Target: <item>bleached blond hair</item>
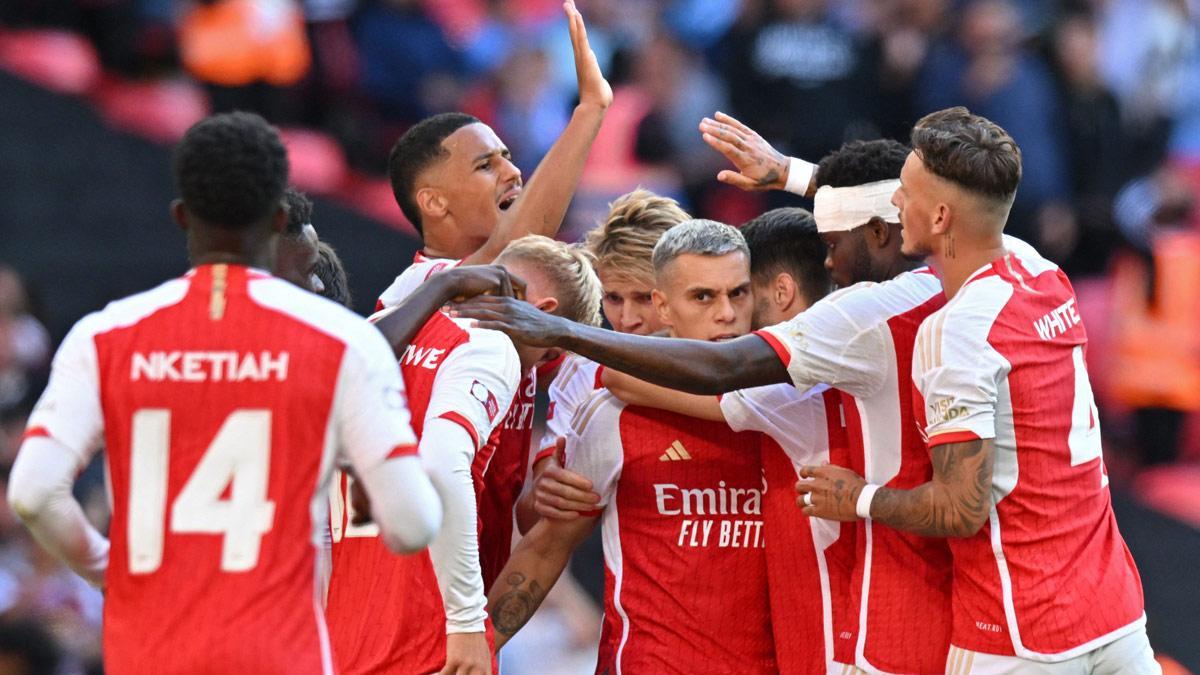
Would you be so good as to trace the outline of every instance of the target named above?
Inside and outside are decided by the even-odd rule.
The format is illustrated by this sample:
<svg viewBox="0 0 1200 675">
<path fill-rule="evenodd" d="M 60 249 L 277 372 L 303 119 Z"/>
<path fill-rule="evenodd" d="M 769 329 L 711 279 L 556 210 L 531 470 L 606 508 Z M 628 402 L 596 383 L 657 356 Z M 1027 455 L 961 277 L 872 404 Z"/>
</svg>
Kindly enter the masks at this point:
<svg viewBox="0 0 1200 675">
<path fill-rule="evenodd" d="M 651 262 L 651 254 L 660 237 L 672 227 L 691 218 L 675 200 L 639 187 L 613 201 L 609 206 L 609 212 L 604 221 L 587 235 L 584 245 L 595 258 L 595 267 L 620 279 L 641 281 L 654 279 L 654 271 Z"/>
<path fill-rule="evenodd" d="M 593 326 L 600 326 L 601 285 L 594 269 L 592 255 L 580 246 L 567 244 L 541 235 L 527 235 L 510 243 L 496 260 L 496 264 L 519 260 L 531 264 L 543 273 L 553 288 L 553 296 L 558 300 L 558 307 L 555 313 L 577 322 Z"/>
</svg>

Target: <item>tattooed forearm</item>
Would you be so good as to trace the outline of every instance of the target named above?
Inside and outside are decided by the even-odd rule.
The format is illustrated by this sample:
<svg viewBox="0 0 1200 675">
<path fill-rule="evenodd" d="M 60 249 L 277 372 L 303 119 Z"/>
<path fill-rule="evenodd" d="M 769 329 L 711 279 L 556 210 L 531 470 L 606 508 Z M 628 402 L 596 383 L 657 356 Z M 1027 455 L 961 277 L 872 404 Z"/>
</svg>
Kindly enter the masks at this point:
<svg viewBox="0 0 1200 675">
<path fill-rule="evenodd" d="M 492 606 L 491 615 L 496 631 L 511 637 L 530 619 L 545 597 L 546 592 L 536 579 L 527 580 L 525 574 L 514 572 L 507 575 L 504 581 L 509 590 L 496 599 Z"/>
<path fill-rule="evenodd" d="M 937 445 L 931 451 L 933 470 L 933 480 L 911 490 L 882 488 L 877 491 L 871 505 L 871 515 L 874 520 L 896 528 L 927 536 L 954 536 L 965 537 L 974 535 L 988 519 L 991 505 L 991 488 L 994 459 L 994 448 L 991 440 Z"/>
</svg>

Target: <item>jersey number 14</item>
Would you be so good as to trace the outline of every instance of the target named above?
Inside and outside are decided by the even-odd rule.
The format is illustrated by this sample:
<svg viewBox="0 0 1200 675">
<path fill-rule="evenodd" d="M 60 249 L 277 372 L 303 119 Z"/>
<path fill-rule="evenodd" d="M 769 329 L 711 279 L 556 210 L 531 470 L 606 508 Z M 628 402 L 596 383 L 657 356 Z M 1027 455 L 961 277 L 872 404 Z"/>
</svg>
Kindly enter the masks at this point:
<svg viewBox="0 0 1200 675">
<path fill-rule="evenodd" d="M 276 504 L 267 500 L 272 416 L 271 411 L 262 409 L 238 409 L 227 417 L 184 486 L 171 505 L 169 526 L 172 533 L 223 534 L 221 571 L 240 572 L 253 569 L 258 561 L 262 536 L 271 529 Z M 134 413 L 132 426 L 128 542 L 130 573 L 147 574 L 157 570 L 162 562 L 167 511 L 171 413 L 168 409 L 140 409 Z M 228 488 L 229 498 L 222 498 Z"/>
</svg>

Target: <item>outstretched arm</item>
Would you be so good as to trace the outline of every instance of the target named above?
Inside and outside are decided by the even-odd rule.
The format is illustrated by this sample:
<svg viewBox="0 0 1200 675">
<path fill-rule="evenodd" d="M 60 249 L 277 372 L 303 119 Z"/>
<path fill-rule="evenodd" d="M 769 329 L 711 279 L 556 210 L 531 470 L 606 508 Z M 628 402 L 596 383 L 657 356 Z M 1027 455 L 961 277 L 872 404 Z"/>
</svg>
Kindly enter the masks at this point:
<svg viewBox="0 0 1200 675">
<path fill-rule="evenodd" d="M 431 315 L 449 302 L 487 293 L 516 297 L 524 297 L 525 283 L 520 278 L 509 274 L 504 268 L 492 264 L 449 269 L 431 277 L 423 283 L 401 303 L 372 317 L 373 323 L 383 334 L 397 358 L 401 358 L 408 345 Z"/>
<path fill-rule="evenodd" d="M 718 181 L 749 191 L 785 190 L 811 199 L 817 190 L 815 165 L 797 158 L 790 158 L 777 151 L 755 131 L 730 115 L 718 111 L 714 118 L 704 118 L 699 127 L 704 141 L 734 164 L 737 171 L 723 170 L 717 175 Z"/>
<path fill-rule="evenodd" d="M 563 4 L 568 21 L 574 55 L 580 100 L 566 128 L 538 166 L 525 189 L 512 206 L 501 215 L 500 221 L 484 246 L 463 260 L 463 265 L 484 264 L 492 262 L 510 242 L 531 233 L 554 237 L 558 231 L 579 181 L 589 152 L 613 97 L 612 90 L 600 70 L 596 57 L 589 45 L 584 20 L 572 1 Z"/>
<path fill-rule="evenodd" d="M 538 346 L 559 346 L 609 367 L 666 387 L 697 394 L 717 394 L 744 388 L 790 381 L 787 369 L 774 350 L 763 338 L 751 335 L 726 342 L 717 342 L 636 336 L 587 326 L 540 311 L 527 303 L 509 298 L 481 296 L 455 306 L 457 316 L 476 319 L 480 328 L 503 331 L 518 342 Z"/>
<path fill-rule="evenodd" d="M 863 509 L 875 520 L 895 528 L 933 537 L 969 537 L 977 533 L 989 517 L 994 457 L 994 442 L 989 439 L 937 445 L 930 450 L 933 467 L 933 480 L 908 490 L 878 487 Z M 866 482 L 850 469 L 827 465 L 816 467 L 804 467 L 801 472 L 802 480 L 797 484 L 798 502 L 806 514 L 827 519 L 848 521 L 858 518 L 857 507 Z"/>
<path fill-rule="evenodd" d="M 538 522 L 519 543 L 501 572 L 489 595 L 489 612 L 495 628 L 496 647 L 497 651 L 532 617 L 565 568 L 573 551 L 592 530 L 596 521 L 595 516 L 568 521 L 544 519 Z"/>
<path fill-rule="evenodd" d="M 724 421 L 720 400 L 713 396 L 702 396 L 674 390 L 644 381 L 625 373 L 609 369 L 605 369 L 601 376 L 602 385 L 627 404 L 646 406 L 712 421 Z"/>
</svg>

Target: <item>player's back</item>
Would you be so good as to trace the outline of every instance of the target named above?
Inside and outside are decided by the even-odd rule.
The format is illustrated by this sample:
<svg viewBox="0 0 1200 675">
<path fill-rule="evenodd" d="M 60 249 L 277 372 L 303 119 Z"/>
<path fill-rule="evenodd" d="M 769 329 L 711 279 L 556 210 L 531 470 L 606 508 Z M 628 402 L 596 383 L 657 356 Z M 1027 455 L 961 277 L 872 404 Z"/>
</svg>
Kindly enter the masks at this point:
<svg viewBox="0 0 1200 675">
<path fill-rule="evenodd" d="M 358 319 L 344 309 L 261 272 L 240 266 L 210 265 L 147 292 L 116 302 L 90 318 L 103 411 L 113 510 L 105 608 L 105 661 L 110 672 L 269 673 L 330 672 L 331 664 L 314 590 L 314 524 L 324 511 L 316 496 L 327 480 L 333 456 L 331 421 L 348 340 L 352 341 Z"/>
<path fill-rule="evenodd" d="M 1061 270 L 1035 253 L 1012 248 L 1010 252 L 970 278 L 953 300 L 924 323 L 915 370 L 924 391 L 940 397 L 927 403 L 931 433 L 943 442 L 994 437 L 995 455 L 992 484 L 993 516 L 974 537 L 951 540 L 955 563 L 955 644 L 968 649 L 1033 658 L 1048 655 L 1062 659 L 1092 649 L 1139 628 L 1145 620 L 1139 575 L 1115 522 L 1101 450 L 1099 419 L 1084 361 L 1086 334 L 1071 285 Z M 981 394 L 995 403 L 977 406 Z"/>
<path fill-rule="evenodd" d="M 606 607 L 597 672 L 646 672 L 767 673 L 776 671 L 771 631 L 761 510 L 764 486 L 759 459 L 762 436 L 754 432 L 735 433 L 725 424 L 700 420 L 654 409 L 625 406 L 602 390 L 580 410 L 575 426 L 579 437 L 568 443 L 567 467 L 592 478 L 605 503 L 601 524 L 606 566 Z"/>
</svg>

